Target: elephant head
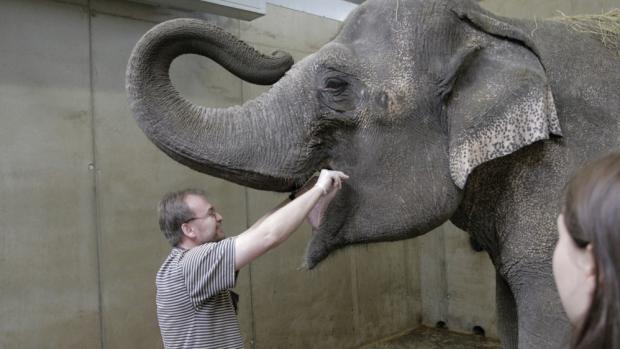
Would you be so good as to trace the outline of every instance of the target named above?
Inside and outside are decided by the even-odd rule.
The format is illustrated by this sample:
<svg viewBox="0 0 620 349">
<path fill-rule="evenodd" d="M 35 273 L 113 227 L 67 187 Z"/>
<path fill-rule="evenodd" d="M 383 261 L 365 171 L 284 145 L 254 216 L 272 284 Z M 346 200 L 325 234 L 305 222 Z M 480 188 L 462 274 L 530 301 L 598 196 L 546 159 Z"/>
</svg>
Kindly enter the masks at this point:
<svg viewBox="0 0 620 349">
<path fill-rule="evenodd" d="M 368 0 L 351 14 L 336 37 L 316 53 L 293 65 L 290 56 L 280 53 L 264 56 L 221 30 L 200 21 L 183 19 L 162 23 L 146 33 L 133 50 L 127 70 L 127 87 L 131 106 L 139 125 L 157 146 L 174 159 L 196 170 L 254 188 L 275 191 L 297 190 L 318 168 L 340 169 L 351 176 L 345 186 L 322 213 L 308 249 L 307 264 L 311 269 L 332 251 L 348 244 L 404 239 L 423 234 L 449 219 L 460 204 L 467 178 L 478 165 L 513 152 L 532 143 L 561 133 L 545 70 L 534 46 L 514 22 L 490 14 L 471 1 L 435 0 Z M 212 109 L 192 104 L 180 96 L 171 85 L 168 74 L 171 60 L 183 53 L 196 53 L 210 57 L 241 78 L 256 83 L 275 84 L 267 93 L 240 106 Z"/>
</svg>

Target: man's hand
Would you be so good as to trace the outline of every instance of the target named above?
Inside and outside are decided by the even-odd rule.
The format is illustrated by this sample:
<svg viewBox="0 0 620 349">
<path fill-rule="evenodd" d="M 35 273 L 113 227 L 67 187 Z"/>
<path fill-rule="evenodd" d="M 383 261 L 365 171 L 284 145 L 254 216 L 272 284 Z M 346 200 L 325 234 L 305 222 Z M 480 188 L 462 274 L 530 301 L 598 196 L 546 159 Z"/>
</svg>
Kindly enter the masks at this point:
<svg viewBox="0 0 620 349">
<path fill-rule="evenodd" d="M 350 178 L 341 171 L 333 171 L 324 169 L 320 171 L 320 175 L 315 186 L 321 189 L 324 195 L 326 195 L 334 190 L 339 190 L 342 186 L 342 181 Z"/>
<path fill-rule="evenodd" d="M 337 191 L 342 187 L 342 180 L 347 179 L 349 177 L 339 171 L 332 171 L 322 170 L 319 178 L 315 186 L 322 186 L 326 184 L 331 186 L 324 195 L 319 199 L 315 205 L 307 215 L 308 222 L 312 227 L 312 229 L 318 229 L 321 224 L 327 207 L 332 200 L 336 195 Z M 326 192 L 322 187 L 321 188 L 324 193 Z M 335 175 L 335 178 L 331 177 Z"/>
</svg>

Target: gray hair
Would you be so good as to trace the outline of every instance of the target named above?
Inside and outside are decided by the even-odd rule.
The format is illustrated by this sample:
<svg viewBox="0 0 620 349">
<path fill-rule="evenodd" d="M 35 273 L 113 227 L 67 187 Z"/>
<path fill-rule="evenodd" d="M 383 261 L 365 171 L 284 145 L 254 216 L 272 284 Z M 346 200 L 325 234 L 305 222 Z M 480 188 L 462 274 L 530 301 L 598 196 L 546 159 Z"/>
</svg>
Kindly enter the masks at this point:
<svg viewBox="0 0 620 349">
<path fill-rule="evenodd" d="M 183 190 L 167 193 L 161 200 L 158 207 L 159 221 L 160 229 L 166 238 L 172 246 L 176 246 L 181 240 L 183 233 L 181 228 L 182 224 L 193 218 L 194 214 L 186 203 L 185 198 L 189 195 L 195 195 L 203 197 L 206 201 L 207 193 L 201 189 L 188 188 Z"/>
</svg>

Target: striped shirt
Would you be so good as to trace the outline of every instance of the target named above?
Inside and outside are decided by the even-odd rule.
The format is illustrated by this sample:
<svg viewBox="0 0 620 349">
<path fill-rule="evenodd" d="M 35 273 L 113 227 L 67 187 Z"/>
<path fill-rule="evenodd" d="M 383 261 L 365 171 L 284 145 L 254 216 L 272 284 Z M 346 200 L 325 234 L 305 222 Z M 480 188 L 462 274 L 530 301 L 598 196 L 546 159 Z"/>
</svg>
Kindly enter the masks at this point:
<svg viewBox="0 0 620 349">
<path fill-rule="evenodd" d="M 236 316 L 228 289 L 235 286 L 234 239 L 229 238 L 215 243 L 209 243 L 187 250 L 177 247 L 173 248 L 158 272 L 156 277 L 157 295 L 157 313 L 163 341 L 166 349 L 181 348 L 199 348 L 203 349 L 216 348 L 243 348 L 243 341 Z"/>
</svg>

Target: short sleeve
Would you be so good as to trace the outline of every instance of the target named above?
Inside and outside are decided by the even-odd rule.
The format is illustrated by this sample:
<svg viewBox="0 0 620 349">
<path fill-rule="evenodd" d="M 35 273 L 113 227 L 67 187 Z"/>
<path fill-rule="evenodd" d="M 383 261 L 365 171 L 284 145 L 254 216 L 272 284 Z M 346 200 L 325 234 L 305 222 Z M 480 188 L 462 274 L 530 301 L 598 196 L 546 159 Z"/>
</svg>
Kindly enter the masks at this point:
<svg viewBox="0 0 620 349">
<path fill-rule="evenodd" d="M 184 276 L 189 296 L 194 306 L 197 307 L 222 291 L 231 288 L 235 287 L 235 246 L 233 237 L 218 242 L 205 244 L 188 250 L 180 261 Z"/>
</svg>

